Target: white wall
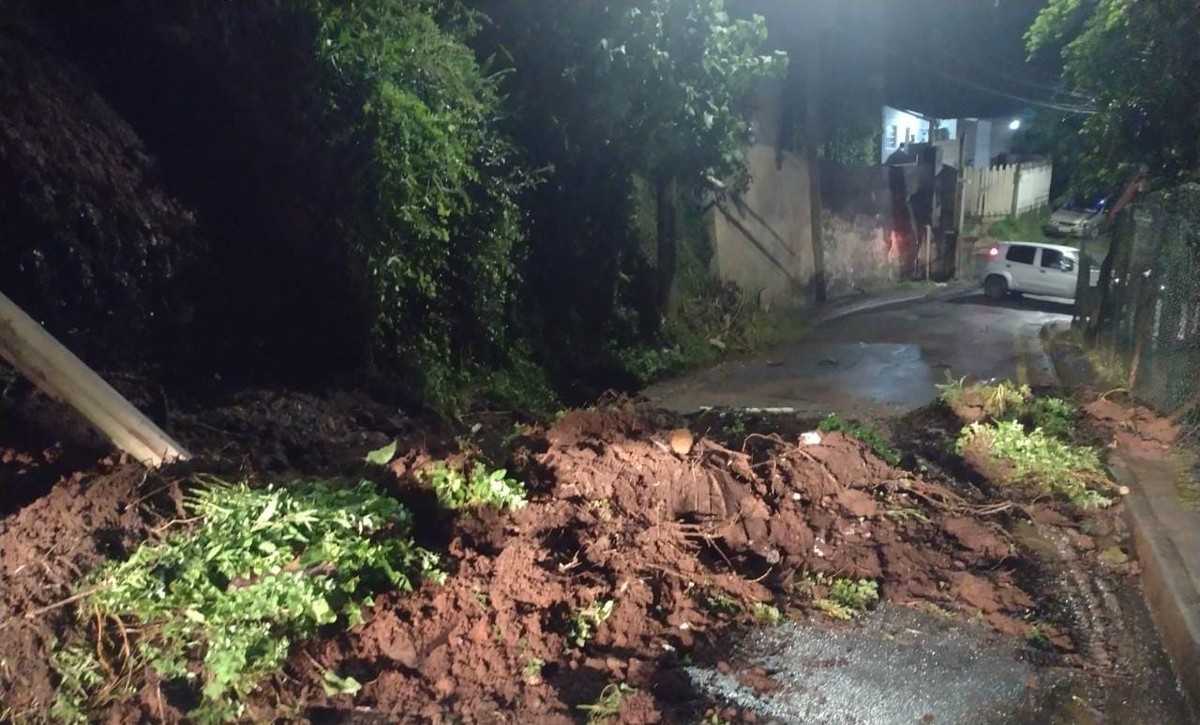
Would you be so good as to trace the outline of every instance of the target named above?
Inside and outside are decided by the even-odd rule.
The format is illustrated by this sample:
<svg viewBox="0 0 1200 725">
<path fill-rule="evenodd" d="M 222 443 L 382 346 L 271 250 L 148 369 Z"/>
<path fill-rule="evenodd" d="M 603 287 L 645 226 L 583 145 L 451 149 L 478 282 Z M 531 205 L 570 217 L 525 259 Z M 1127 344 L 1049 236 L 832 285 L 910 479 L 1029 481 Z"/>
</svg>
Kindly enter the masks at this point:
<svg viewBox="0 0 1200 725">
<path fill-rule="evenodd" d="M 911 113 L 887 106 L 883 106 L 882 113 L 882 137 L 880 163 L 886 163 L 888 157 L 892 155 L 904 142 L 925 142 L 929 140 L 929 122 Z"/>
<path fill-rule="evenodd" d="M 765 306 L 793 307 L 802 303 L 813 276 L 812 235 L 808 166 L 802 158 L 789 152 L 783 152 L 778 165 L 775 147 L 755 144 L 744 151 L 752 182 L 737 204 L 731 201 L 715 205 L 712 214 L 714 251 L 713 270 L 721 280 L 734 282 L 746 295 Z"/>
</svg>

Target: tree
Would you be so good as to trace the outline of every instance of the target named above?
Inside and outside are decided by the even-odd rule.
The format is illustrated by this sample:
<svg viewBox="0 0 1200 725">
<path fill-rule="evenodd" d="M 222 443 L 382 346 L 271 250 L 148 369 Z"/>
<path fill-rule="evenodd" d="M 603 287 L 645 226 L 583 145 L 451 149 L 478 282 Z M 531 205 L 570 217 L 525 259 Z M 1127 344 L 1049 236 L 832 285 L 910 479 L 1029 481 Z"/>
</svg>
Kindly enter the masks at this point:
<svg viewBox="0 0 1200 725">
<path fill-rule="evenodd" d="M 616 16 L 612 34 L 599 40 L 608 61 L 606 79 L 625 92 L 612 94 L 623 101 L 614 110 L 627 130 L 627 141 L 644 174 L 652 181 L 657 212 L 657 310 L 660 315 L 669 303 L 676 268 L 677 244 L 674 221 L 677 182 L 692 193 L 716 180 L 728 181 L 736 190 L 748 182 L 741 154 L 750 137 L 744 102 L 756 83 L 769 76 L 781 76 L 786 70 L 787 57 L 782 53 L 760 54 L 767 34 L 764 18 L 756 15 L 748 19 L 734 19 L 724 10 L 724 0 L 644 0 L 609 10 Z"/>
<path fill-rule="evenodd" d="M 1195 178 L 1200 170 L 1200 37 L 1200 7 L 1192 0 L 1156 0 L 1147 3 L 1128 0 L 1051 0 L 1036 18 L 1025 37 L 1031 53 L 1061 52 L 1064 79 L 1073 89 L 1092 98 L 1098 111 L 1082 122 L 1077 141 L 1082 145 L 1080 177 L 1075 185 L 1109 189 L 1128 179 L 1143 164 L 1153 178 L 1167 184 Z"/>
<path fill-rule="evenodd" d="M 563 341 L 556 355 L 577 354 L 584 365 L 595 359 L 595 347 L 631 343 L 630 335 L 652 336 L 670 293 L 675 263 L 674 203 L 679 194 L 694 193 L 711 177 L 736 181 L 745 177 L 740 154 L 749 134 L 742 101 L 755 76 L 782 66 L 783 58 L 756 53 L 766 30 L 760 20 L 735 21 L 724 12 L 721 0 L 630 0 L 548 3 L 538 0 L 471 0 L 470 5 L 487 18 L 474 42 L 477 52 L 505 70 L 501 82 L 507 99 L 505 125 L 529 167 L 544 169 L 545 181 L 528 192 L 523 206 L 528 210 L 531 250 L 524 268 L 526 320 Z M 658 206 L 655 263 L 646 260 L 632 219 L 638 211 L 638 177 L 649 181 Z"/>
<path fill-rule="evenodd" d="M 344 227 L 363 271 L 371 305 L 378 363 L 398 363 L 428 401 L 447 407 L 473 369 L 504 362 L 509 307 L 516 283 L 514 259 L 519 256 L 523 237 L 517 200 L 528 179 L 513 157 L 513 146 L 495 126 L 500 104 L 495 78 L 482 71 L 466 41 L 473 30 L 473 19 L 455 6 L 424 0 L 303 0 L 301 6 L 314 12 L 318 27 L 315 48 L 322 65 L 323 121 L 338 152 L 348 160 L 351 202 Z"/>
</svg>

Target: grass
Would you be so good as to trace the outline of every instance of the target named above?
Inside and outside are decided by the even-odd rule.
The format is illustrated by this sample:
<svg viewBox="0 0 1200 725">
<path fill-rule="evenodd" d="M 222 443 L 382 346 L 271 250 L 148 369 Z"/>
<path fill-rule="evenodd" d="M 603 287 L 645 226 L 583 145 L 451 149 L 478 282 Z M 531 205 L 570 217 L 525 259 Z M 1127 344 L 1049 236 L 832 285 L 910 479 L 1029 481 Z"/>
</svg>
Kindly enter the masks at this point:
<svg viewBox="0 0 1200 725">
<path fill-rule="evenodd" d="M 411 515 L 398 501 L 378 494 L 368 481 L 346 488 L 322 481 L 258 488 L 213 481 L 189 495 L 190 527 L 136 549 L 127 560 L 108 562 L 82 583 L 77 610 L 83 635 L 56 648 L 53 661 L 62 681 L 51 711 L 56 720 L 77 721 L 113 700 L 134 693 L 149 671 L 159 680 L 186 684 L 197 692 L 200 704 L 188 717 L 201 723 L 242 718 L 242 701 L 285 662 L 294 644 L 328 625 L 354 626 L 376 593 L 390 589 L 411 590 L 418 576 L 441 580 L 435 555 L 414 545 L 409 536 Z M 358 683 L 331 672 L 324 678 L 327 689 L 351 692 Z"/>
<path fill-rule="evenodd" d="M 1109 506 L 1112 501 L 1090 486 L 1088 482 L 1106 481 L 1107 477 L 1097 453 L 1094 449 L 1075 446 L 1052 437 L 1039 427 L 1029 431 L 1018 421 L 1009 420 L 986 423 L 973 423 L 964 427 L 956 443 L 956 450 L 960 455 L 973 442 L 980 441 L 986 445 L 989 455 L 1010 465 L 1013 482 L 1065 498 L 1081 509 L 1098 508 Z"/>
<path fill-rule="evenodd" d="M 1048 237 L 1043 230 L 1043 225 L 1049 221 L 1051 211 L 1047 208 L 1027 212 L 1015 217 L 1007 217 L 989 225 L 986 230 L 986 237 L 998 241 L 1022 241 L 1052 243 L 1064 243 L 1059 239 Z"/>
<path fill-rule="evenodd" d="M 896 466 L 902 462 L 902 456 L 885 436 L 877 430 L 868 426 L 848 422 L 839 417 L 836 413 L 832 413 L 819 423 L 819 430 L 823 432 L 841 432 L 858 440 L 870 447 L 876 455 L 890 465 Z"/>
</svg>

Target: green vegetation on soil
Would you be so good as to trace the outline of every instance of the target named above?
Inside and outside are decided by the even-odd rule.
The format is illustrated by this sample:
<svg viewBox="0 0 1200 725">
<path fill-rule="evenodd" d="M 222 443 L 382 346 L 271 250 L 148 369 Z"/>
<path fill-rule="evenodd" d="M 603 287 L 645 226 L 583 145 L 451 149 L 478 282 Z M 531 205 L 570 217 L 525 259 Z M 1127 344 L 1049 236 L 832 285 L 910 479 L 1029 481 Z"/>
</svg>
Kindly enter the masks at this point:
<svg viewBox="0 0 1200 725">
<path fill-rule="evenodd" d="M 579 705 L 578 709 L 588 714 L 587 720 L 588 724 L 608 722 L 619 715 L 622 702 L 630 695 L 638 691 L 624 682 L 609 684 L 603 689 L 595 702 L 590 704 Z"/>
<path fill-rule="evenodd" d="M 823 432 L 841 432 L 857 439 L 869 446 L 880 458 L 892 465 L 899 465 L 902 460 L 902 456 L 882 433 L 875 429 L 861 424 L 847 422 L 835 413 L 831 413 L 819 424 L 819 430 Z"/>
<path fill-rule="evenodd" d="M 476 461 L 468 473 L 440 462 L 421 473 L 433 488 L 441 505 L 450 510 L 464 509 L 479 506 L 492 506 L 499 509 L 515 509 L 523 507 L 527 502 L 524 486 L 520 482 L 510 478 L 504 469 L 488 471 L 485 465 Z"/>
<path fill-rule="evenodd" d="M 1090 449 L 1070 445 L 1054 438 L 1038 427 L 1029 432 L 1018 421 L 997 421 L 990 423 L 973 422 L 964 428 L 957 441 L 957 449 L 960 454 L 973 443 L 982 442 L 990 456 L 1011 466 L 1010 475 L 1012 482 L 1061 496 L 1080 508 L 1098 508 L 1110 505 L 1112 501 L 1087 484 L 1108 480 L 1107 475 L 1096 452 Z"/>
<path fill-rule="evenodd" d="M 57 719 L 76 722 L 107 700 L 134 692 L 149 677 L 199 684 L 203 704 L 190 715 L 201 721 L 224 721 L 241 716 L 241 700 L 254 691 L 262 678 L 279 670 L 295 642 L 313 635 L 320 627 L 338 622 L 354 626 L 375 593 L 390 589 L 411 590 L 417 577 L 441 578 L 435 555 L 414 545 L 408 537 L 410 514 L 398 501 L 378 494 L 369 481 L 342 488 L 323 482 L 300 482 L 281 487 L 253 488 L 214 482 L 193 492 L 188 503 L 195 520 L 179 521 L 162 541 L 143 544 L 126 560 L 107 563 L 82 583 L 79 615 L 86 637 L 61 643 L 54 658 L 62 683 L 52 709 Z M 353 683 L 334 674 L 326 677 L 326 685 L 352 689 Z"/>
<path fill-rule="evenodd" d="M 805 582 L 806 587 L 811 590 L 823 589 L 826 595 L 814 599 L 813 603 L 816 608 L 832 618 L 850 620 L 866 612 L 880 601 L 879 582 L 867 579 L 851 579 L 840 577 L 830 577 L 819 573 L 806 577 Z"/>
<path fill-rule="evenodd" d="M 988 455 L 1007 466 L 1006 482 L 1020 484 L 1066 498 L 1081 509 L 1107 506 L 1112 502 L 1095 488 L 1109 481 L 1096 450 L 1076 443 L 1080 411 L 1074 403 L 1060 398 L 1034 395 L 1027 385 L 1018 386 L 1008 381 L 985 384 L 966 384 L 965 379 L 952 379 L 940 386 L 942 400 L 967 422 L 957 437 L 954 450 L 961 455 L 976 442 L 985 446 Z"/>
<path fill-rule="evenodd" d="M 615 602 L 608 598 L 573 612 L 568 623 L 567 639 L 569 643 L 575 647 L 582 647 L 594 637 L 599 627 L 611 616 Z"/>
</svg>

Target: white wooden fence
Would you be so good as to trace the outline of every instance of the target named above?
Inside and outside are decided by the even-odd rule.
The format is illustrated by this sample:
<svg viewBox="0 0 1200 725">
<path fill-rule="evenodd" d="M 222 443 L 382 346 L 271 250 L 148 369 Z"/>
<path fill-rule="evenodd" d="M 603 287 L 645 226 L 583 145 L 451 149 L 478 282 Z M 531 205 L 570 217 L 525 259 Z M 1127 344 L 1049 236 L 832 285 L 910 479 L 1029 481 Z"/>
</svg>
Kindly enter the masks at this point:
<svg viewBox="0 0 1200 725">
<path fill-rule="evenodd" d="M 984 219 L 1015 215 L 1048 205 L 1052 168 L 1052 163 L 1038 162 L 994 166 L 985 168 L 966 169 L 964 176 L 964 194 L 963 201 L 967 214 Z"/>
</svg>

